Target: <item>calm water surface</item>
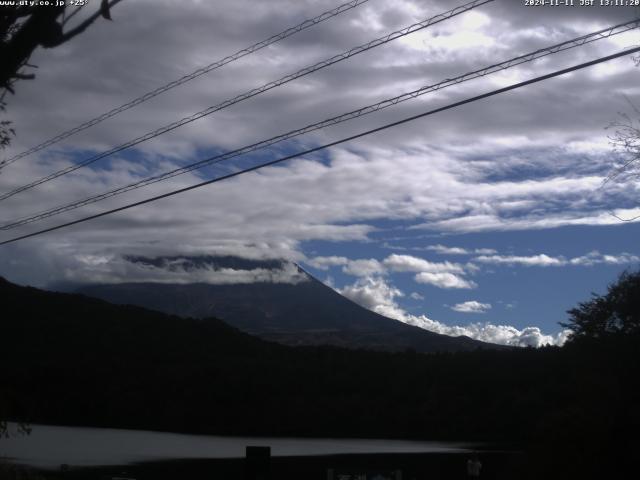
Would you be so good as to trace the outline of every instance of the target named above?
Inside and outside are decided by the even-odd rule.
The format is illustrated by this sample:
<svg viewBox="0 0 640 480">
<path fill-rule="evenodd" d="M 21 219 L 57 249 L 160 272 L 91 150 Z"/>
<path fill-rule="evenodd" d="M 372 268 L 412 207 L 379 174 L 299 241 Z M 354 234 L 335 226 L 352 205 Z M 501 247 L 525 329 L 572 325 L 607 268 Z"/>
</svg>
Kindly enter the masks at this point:
<svg viewBox="0 0 640 480">
<path fill-rule="evenodd" d="M 202 458 L 244 458 L 246 445 L 271 446 L 272 456 L 305 456 L 347 454 L 398 453 L 465 452 L 467 444 L 457 443 L 395 440 L 345 439 L 269 438 L 207 436 L 145 431 L 34 425 L 30 436 L 16 436 L 6 439 L 0 439 L 0 457 L 13 462 L 43 468 L 54 468 L 63 463 L 79 466 L 100 465 L 120 465 L 144 461 Z"/>
</svg>

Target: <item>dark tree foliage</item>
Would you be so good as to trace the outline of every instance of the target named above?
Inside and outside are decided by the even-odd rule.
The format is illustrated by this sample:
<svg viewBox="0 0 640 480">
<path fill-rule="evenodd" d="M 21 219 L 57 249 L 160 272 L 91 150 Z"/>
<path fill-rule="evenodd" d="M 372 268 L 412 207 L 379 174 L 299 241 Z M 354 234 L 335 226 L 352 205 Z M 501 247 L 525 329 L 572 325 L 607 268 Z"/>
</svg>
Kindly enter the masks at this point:
<svg viewBox="0 0 640 480">
<path fill-rule="evenodd" d="M 102 0 L 99 9 L 83 21 L 71 28 L 66 28 L 69 21 L 79 12 L 82 7 L 78 7 L 70 12 L 68 7 L 60 1 L 61 5 L 37 6 L 24 5 L 12 6 L 0 6 L 0 88 L 12 90 L 12 85 L 15 80 L 33 78 L 33 74 L 25 73 L 21 70 L 25 67 L 32 53 L 37 47 L 52 48 L 59 46 L 85 31 L 100 16 L 110 20 L 110 8 L 122 0 Z"/>
<path fill-rule="evenodd" d="M 4 111 L 6 106 L 5 98 L 7 92 L 14 93 L 15 82 L 19 80 L 33 79 L 36 75 L 28 70 L 35 67 L 27 62 L 37 47 L 54 48 L 65 43 L 83 32 L 100 17 L 111 20 L 110 8 L 122 0 L 101 0 L 100 5 L 93 14 L 71 27 L 71 20 L 84 7 L 78 6 L 73 9 L 61 3 L 57 5 L 53 2 L 49 5 L 24 5 L 0 5 L 0 111 Z M 0 125 L 0 149 L 7 146 L 14 132 L 9 120 L 1 120 Z"/>
<path fill-rule="evenodd" d="M 592 338 L 601 338 L 609 335 L 622 334 L 628 335 L 640 333 L 640 270 L 633 272 L 624 272 L 617 281 L 609 286 L 606 295 L 593 294 L 591 300 L 581 303 L 575 308 L 568 311 L 570 321 L 560 324 L 573 331 L 573 338 L 587 337 Z"/>
<path fill-rule="evenodd" d="M 606 128 L 613 129 L 613 133 L 609 137 L 610 143 L 616 152 L 620 154 L 619 159 L 613 166 L 610 173 L 605 179 L 601 188 L 609 183 L 614 181 L 621 184 L 637 182 L 640 177 L 640 108 L 627 98 L 627 100 L 633 113 L 630 115 L 626 113 L 619 113 L 619 119 L 613 122 Z M 634 216 L 630 218 L 624 218 L 611 211 L 609 213 L 620 221 L 629 222 L 636 220 L 639 216 Z M 635 58 L 636 65 L 640 66 L 640 56 Z"/>
<path fill-rule="evenodd" d="M 68 23 L 82 9 L 81 5 L 72 10 L 61 2 L 57 5 L 33 5 L 0 5 L 0 115 L 6 112 L 6 92 L 14 94 L 15 81 L 33 79 L 35 75 L 24 70 L 36 67 L 28 64 L 29 58 L 37 47 L 52 48 L 59 46 L 85 31 L 99 16 L 111 20 L 110 8 L 122 0 L 101 0 L 99 8 L 90 16 L 70 28 Z M 0 150 L 6 148 L 15 134 L 11 121 L 5 118 L 0 118 Z M 4 395 L 0 395 L 0 437 L 8 434 L 5 411 L 6 411 L 6 391 Z M 19 427 L 19 432 L 28 433 L 28 427 L 22 423 Z M 0 168 L 4 162 L 0 162 Z"/>
<path fill-rule="evenodd" d="M 10 144 L 11 138 L 15 133 L 14 129 L 11 126 L 11 122 L 8 120 L 2 119 L 4 120 L 0 120 L 0 150 L 6 147 Z M 4 112 L 6 108 L 6 105 L 2 99 L 0 99 L 0 113 Z"/>
</svg>

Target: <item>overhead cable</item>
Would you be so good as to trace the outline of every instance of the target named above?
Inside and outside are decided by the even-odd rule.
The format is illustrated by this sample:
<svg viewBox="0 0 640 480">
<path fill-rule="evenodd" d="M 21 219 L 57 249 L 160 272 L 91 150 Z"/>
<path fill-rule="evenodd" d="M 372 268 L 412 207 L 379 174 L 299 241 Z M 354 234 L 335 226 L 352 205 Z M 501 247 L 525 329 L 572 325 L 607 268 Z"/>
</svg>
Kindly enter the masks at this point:
<svg viewBox="0 0 640 480">
<path fill-rule="evenodd" d="M 475 0 L 471 2 L 386 35 L 317 63 L 251 90 L 160 128 L 122 144 L 109 150 L 93 156 L 6 193 L 0 195 L 0 201 L 74 171 L 107 157 L 159 136 L 243 101 L 297 79 L 392 41 L 469 11 L 494 0 Z"/>
<path fill-rule="evenodd" d="M 640 26 L 640 18 L 632 21 L 617 25 L 585 35 L 492 65 L 452 78 L 399 95 L 298 129 L 196 162 L 153 176 L 132 183 L 109 191 L 12 221 L 0 226 L 0 230 L 7 230 L 31 223 L 94 203 L 195 170 L 259 150 L 266 148 L 280 142 L 308 133 L 354 119 L 398 104 L 411 99 L 483 76 L 500 71 L 553 54 L 618 34 Z"/>
<path fill-rule="evenodd" d="M 290 155 L 266 162 L 262 164 L 189 186 L 99 213 L 16 237 L 0 242 L 1 246 L 40 235 L 109 215 L 166 198 L 235 177 L 296 158 L 314 153 L 347 142 L 428 116 L 474 102 L 552 78 L 618 58 L 640 52 L 640 46 L 557 71 L 492 91 L 409 117 L 332 142 Z"/>
</svg>

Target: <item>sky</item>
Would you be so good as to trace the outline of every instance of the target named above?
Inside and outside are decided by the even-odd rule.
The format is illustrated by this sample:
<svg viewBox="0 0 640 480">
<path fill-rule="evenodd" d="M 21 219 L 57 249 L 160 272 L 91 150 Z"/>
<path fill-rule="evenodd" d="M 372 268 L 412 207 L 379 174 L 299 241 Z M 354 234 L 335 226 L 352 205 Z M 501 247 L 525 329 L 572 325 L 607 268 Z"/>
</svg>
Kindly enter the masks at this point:
<svg viewBox="0 0 640 480">
<path fill-rule="evenodd" d="M 282 258 L 294 262 L 353 301 L 384 315 L 442 333 L 516 345 L 562 344 L 567 335 L 558 322 L 567 321 L 567 310 L 605 290 L 623 270 L 638 268 L 639 186 L 634 163 L 609 182 L 604 180 L 633 157 L 611 143 L 621 123 L 638 121 L 640 101 L 637 61 L 628 56 L 436 114 L 270 167 L 109 216 L 0 247 L 0 275 L 17 283 L 45 287 L 62 282 L 84 283 L 137 281 L 141 278 L 127 259 L 130 255 L 159 256 L 236 255 L 248 258 Z M 626 6 L 526 6 L 524 1 L 496 0 L 265 92 L 0 202 L 0 222 L 6 223 L 281 134 L 640 16 L 638 9 Z M 38 66 L 35 80 L 18 82 L 15 95 L 9 95 L 6 115 L 18 133 L 2 156 L 7 159 L 128 101 L 339 5 L 339 1 L 272 0 L 265 2 L 238 0 L 197 1 L 127 0 L 112 8 L 113 21 L 99 20 L 84 33 L 59 48 L 36 51 L 29 62 Z M 8 165 L 0 171 L 0 192 L 6 192 L 321 61 L 464 4 L 450 1 L 370 0 L 339 15 L 173 89 L 119 115 Z M 637 29 L 430 93 L 367 116 L 300 136 L 259 151 L 24 226 L 0 232 L 1 241 L 299 152 L 509 85 L 640 45 Z M 168 272 L 146 271 L 143 278 L 166 281 Z M 235 274 L 244 281 L 264 281 L 265 276 Z M 74 21 L 93 12 L 91 3 Z"/>
</svg>

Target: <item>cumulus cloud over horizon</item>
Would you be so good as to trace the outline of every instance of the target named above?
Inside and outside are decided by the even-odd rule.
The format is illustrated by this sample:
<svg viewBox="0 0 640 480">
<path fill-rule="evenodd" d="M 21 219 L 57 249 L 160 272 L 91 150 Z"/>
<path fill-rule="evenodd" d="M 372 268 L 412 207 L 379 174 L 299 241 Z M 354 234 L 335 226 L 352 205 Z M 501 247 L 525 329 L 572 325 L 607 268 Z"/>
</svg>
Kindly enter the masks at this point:
<svg viewBox="0 0 640 480">
<path fill-rule="evenodd" d="M 367 277 L 358 279 L 355 283 L 335 290 L 341 294 L 363 307 L 390 318 L 437 333 L 452 336 L 465 336 L 490 343 L 523 347 L 529 346 L 536 347 L 547 345 L 563 345 L 569 335 L 569 331 L 562 331 L 554 335 L 544 334 L 539 327 L 532 326 L 520 329 L 507 325 L 496 325 L 489 322 L 481 323 L 472 323 L 465 325 L 448 325 L 423 315 L 412 315 L 399 306 L 395 299 L 405 295 L 402 291 L 392 286 L 383 277 Z M 465 303 L 475 308 L 479 305 L 486 311 L 490 306 L 473 301 Z"/>
<path fill-rule="evenodd" d="M 507 325 L 496 325 L 488 322 L 482 323 L 472 323 L 462 326 L 450 326 L 423 316 L 412 316 L 405 322 L 437 333 L 454 336 L 465 336 L 486 342 L 519 347 L 540 347 L 548 345 L 562 346 L 569 337 L 570 332 L 566 330 L 553 335 L 543 333 L 539 327 L 527 327 L 520 329 Z"/>
<path fill-rule="evenodd" d="M 462 277 L 468 272 L 475 272 L 476 268 L 473 264 L 462 265 L 450 262 L 434 262 L 421 258 L 409 255 L 392 254 L 380 261 L 373 259 L 350 259 L 346 257 L 315 257 L 304 261 L 308 264 L 323 271 L 333 266 L 341 266 L 343 272 L 349 275 L 360 277 L 370 277 L 374 275 L 386 275 L 391 272 L 410 273 L 415 273 L 414 278 L 415 282 L 421 284 L 428 284 L 443 289 L 469 289 L 476 288 L 477 284 Z"/>
</svg>

